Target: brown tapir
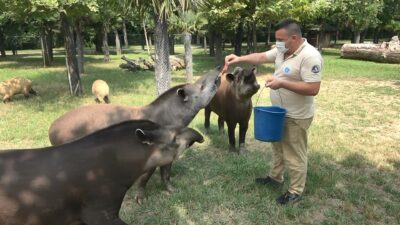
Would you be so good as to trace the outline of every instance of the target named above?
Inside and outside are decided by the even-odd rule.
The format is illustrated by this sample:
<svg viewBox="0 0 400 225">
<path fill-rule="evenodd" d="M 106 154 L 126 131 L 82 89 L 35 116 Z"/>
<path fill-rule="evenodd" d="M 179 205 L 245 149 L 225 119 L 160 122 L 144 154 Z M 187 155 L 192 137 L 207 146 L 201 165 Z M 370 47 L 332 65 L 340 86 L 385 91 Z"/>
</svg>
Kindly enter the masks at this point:
<svg viewBox="0 0 400 225">
<path fill-rule="evenodd" d="M 209 104 L 205 109 L 205 121 L 204 126 L 208 132 L 210 125 L 210 117 L 211 111 L 215 112 L 218 116 L 218 123 L 219 129 L 222 133 L 224 129 L 224 122 L 226 122 L 228 127 L 228 132 L 230 147 L 230 151 L 235 151 L 235 128 L 238 123 L 240 127 L 239 132 L 239 152 L 243 153 L 246 151 L 245 144 L 245 136 L 248 128 L 248 124 L 252 111 L 252 102 L 251 97 L 259 90 L 260 86 L 257 82 L 255 75 L 255 67 L 251 70 L 236 67 L 233 73 L 223 74 L 221 78 L 221 84 L 216 94 Z"/>
<path fill-rule="evenodd" d="M 81 139 L 62 145 L 38 149 L 1 151 L 0 156 L 0 225 L 66 225 L 75 224 L 98 225 L 120 225 L 127 224 L 119 218 L 119 212 L 125 193 L 137 178 L 147 170 L 172 162 L 187 148 L 195 142 L 203 142 L 203 136 L 191 128 L 173 128 L 163 127 L 150 121 L 138 120 L 134 121 L 126 121 L 95 132 Z"/>
<path fill-rule="evenodd" d="M 57 145 L 71 141 L 95 131 L 119 122 L 132 119 L 146 119 L 162 125 L 187 126 L 192 120 L 201 108 L 207 106 L 215 94 L 220 83 L 220 68 L 215 68 L 192 84 L 178 85 L 168 90 L 147 106 L 134 107 L 111 105 L 91 105 L 80 107 L 66 113 L 53 122 L 49 130 L 49 135 L 50 141 L 53 145 Z M 138 192 L 136 198 L 137 202 L 141 203 L 143 199 L 145 186 L 154 171 L 149 171 L 149 173 L 140 178 L 138 182 Z M 160 168 L 161 176 L 162 180 L 168 191 L 172 192 L 174 189 L 170 182 L 170 172 L 172 163 Z"/>
</svg>

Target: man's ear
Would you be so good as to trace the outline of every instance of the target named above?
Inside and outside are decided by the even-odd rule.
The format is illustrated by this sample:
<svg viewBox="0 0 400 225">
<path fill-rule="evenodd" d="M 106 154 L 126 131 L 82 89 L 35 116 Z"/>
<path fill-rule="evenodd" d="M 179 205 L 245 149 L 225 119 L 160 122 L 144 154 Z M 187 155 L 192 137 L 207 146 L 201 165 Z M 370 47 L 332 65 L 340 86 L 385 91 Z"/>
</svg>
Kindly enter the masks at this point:
<svg viewBox="0 0 400 225">
<path fill-rule="evenodd" d="M 235 80 L 235 76 L 233 74 L 229 73 L 225 75 L 227 76 L 226 77 L 229 82 L 233 82 Z"/>
<path fill-rule="evenodd" d="M 184 89 L 183 88 L 179 88 L 177 91 L 177 95 L 182 98 L 184 102 L 188 101 L 188 96 L 186 94 Z"/>
<path fill-rule="evenodd" d="M 141 129 L 136 129 L 135 132 L 136 137 L 138 138 L 140 142 L 147 145 L 151 145 L 152 143 L 152 141 L 150 135 L 146 134 L 148 133 L 146 132 Z"/>
</svg>

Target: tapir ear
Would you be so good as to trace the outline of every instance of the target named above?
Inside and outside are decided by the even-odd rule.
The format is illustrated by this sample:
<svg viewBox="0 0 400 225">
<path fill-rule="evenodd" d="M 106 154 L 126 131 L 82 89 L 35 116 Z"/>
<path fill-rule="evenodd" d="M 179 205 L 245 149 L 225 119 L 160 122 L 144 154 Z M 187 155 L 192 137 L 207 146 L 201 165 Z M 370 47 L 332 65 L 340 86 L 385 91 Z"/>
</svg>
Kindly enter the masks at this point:
<svg viewBox="0 0 400 225">
<path fill-rule="evenodd" d="M 135 132 L 135 134 L 139 140 L 140 141 L 144 144 L 149 145 L 153 144 L 152 143 L 150 136 L 145 132 L 141 129 L 136 129 Z"/>
<path fill-rule="evenodd" d="M 257 71 L 256 67 L 253 67 L 251 71 L 255 74 L 257 73 Z"/>
<path fill-rule="evenodd" d="M 186 94 L 184 89 L 183 88 L 179 88 L 177 91 L 177 95 L 181 97 L 182 98 L 184 102 L 188 101 L 188 96 Z"/>
<path fill-rule="evenodd" d="M 233 74 L 229 73 L 225 75 L 227 76 L 226 77 L 228 81 L 233 82 L 235 80 L 235 76 Z"/>
</svg>

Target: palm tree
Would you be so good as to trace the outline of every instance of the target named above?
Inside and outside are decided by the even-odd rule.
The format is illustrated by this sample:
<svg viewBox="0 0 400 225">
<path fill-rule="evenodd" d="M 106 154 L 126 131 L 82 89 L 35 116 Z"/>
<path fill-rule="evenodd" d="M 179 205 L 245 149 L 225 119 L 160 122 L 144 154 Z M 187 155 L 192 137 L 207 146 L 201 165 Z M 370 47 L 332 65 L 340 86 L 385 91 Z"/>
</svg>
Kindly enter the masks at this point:
<svg viewBox="0 0 400 225">
<path fill-rule="evenodd" d="M 177 30 L 183 33 L 184 45 L 185 51 L 185 55 L 184 60 L 185 58 L 186 74 L 187 82 L 190 83 L 193 81 L 193 69 L 192 62 L 193 60 L 191 44 L 192 37 L 192 33 L 200 29 L 208 21 L 203 17 L 201 13 L 197 13 L 191 10 L 181 12 L 177 15 L 171 16 L 170 20 L 171 26 L 173 26 L 175 30 Z"/>
<path fill-rule="evenodd" d="M 155 69 L 157 92 L 158 96 L 170 88 L 171 79 L 171 75 L 169 57 L 169 42 L 168 27 L 169 25 L 168 18 L 173 15 L 175 11 L 179 10 L 183 11 L 187 11 L 190 6 L 195 6 L 203 3 L 207 0 L 197 0 L 199 1 L 191 0 L 137 0 L 138 5 L 142 11 L 152 12 L 156 24 L 155 31 Z"/>
</svg>

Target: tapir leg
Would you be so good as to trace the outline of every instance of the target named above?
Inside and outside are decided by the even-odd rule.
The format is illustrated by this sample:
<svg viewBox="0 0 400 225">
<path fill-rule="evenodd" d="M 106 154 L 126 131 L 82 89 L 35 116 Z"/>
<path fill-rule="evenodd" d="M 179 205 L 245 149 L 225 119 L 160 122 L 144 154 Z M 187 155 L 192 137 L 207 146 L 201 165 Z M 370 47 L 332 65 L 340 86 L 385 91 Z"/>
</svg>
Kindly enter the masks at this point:
<svg viewBox="0 0 400 225">
<path fill-rule="evenodd" d="M 110 103 L 109 97 L 107 96 L 104 97 L 104 102 L 108 104 Z"/>
<path fill-rule="evenodd" d="M 23 94 L 25 98 L 29 98 L 29 89 L 25 87 L 23 90 Z"/>
<path fill-rule="evenodd" d="M 113 196 L 112 198 L 107 198 L 110 196 L 104 196 L 100 198 L 100 197 L 93 201 L 89 200 L 88 204 L 82 208 L 81 215 L 81 219 L 85 224 L 90 225 L 129 225 L 123 221 L 119 217 L 119 212 L 123 198 L 125 194 L 127 189 L 120 189 L 116 188 L 111 190 L 115 191 L 117 196 Z"/>
<path fill-rule="evenodd" d="M 37 92 L 35 91 L 31 88 L 30 87 L 29 93 L 33 95 L 37 95 Z"/>
<path fill-rule="evenodd" d="M 224 122 L 225 122 L 223 118 L 219 116 L 218 119 L 218 123 L 219 131 L 220 133 L 224 133 Z"/>
<path fill-rule="evenodd" d="M 84 218 L 83 219 L 85 225 L 128 225 L 128 224 L 121 220 L 118 216 L 118 213 L 115 218 L 110 218 L 110 217 L 109 213 L 105 212 L 103 211 L 105 210 L 84 210 L 83 215 Z M 111 216 L 114 217 L 114 216 L 115 215 Z"/>
<path fill-rule="evenodd" d="M 239 150 L 241 154 L 244 153 L 246 153 L 245 142 L 245 138 L 248 127 L 248 123 L 240 123 L 242 124 L 238 124 L 240 125 L 239 134 Z"/>
<path fill-rule="evenodd" d="M 170 192 L 174 192 L 175 190 L 175 189 L 172 185 L 170 181 L 170 177 L 172 165 L 172 163 L 169 164 L 164 166 L 161 166 L 160 168 L 161 178 L 164 184 L 166 189 Z"/>
<path fill-rule="evenodd" d="M 205 119 L 204 126 L 206 130 L 207 134 L 209 132 L 210 128 L 210 118 L 211 110 L 210 106 L 206 106 L 205 109 Z"/>
<path fill-rule="evenodd" d="M 3 103 L 6 103 L 7 101 L 10 102 L 11 100 L 11 96 L 7 95 L 4 95 L 3 99 Z"/>
<path fill-rule="evenodd" d="M 235 151 L 235 133 L 236 123 L 231 123 L 227 122 L 228 130 L 228 134 L 230 147 L 229 150 L 231 151 Z"/>
<path fill-rule="evenodd" d="M 142 204 L 144 199 L 144 195 L 145 187 L 148 181 L 154 172 L 156 168 L 154 168 L 150 170 L 143 174 L 139 177 L 137 182 L 138 186 L 138 190 L 135 197 L 136 202 L 140 205 Z"/>
</svg>

